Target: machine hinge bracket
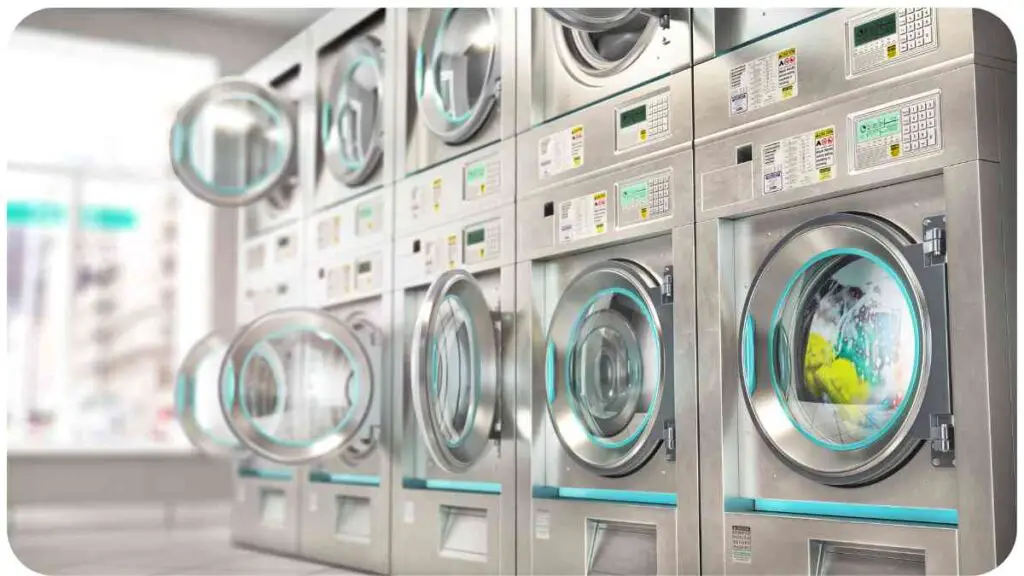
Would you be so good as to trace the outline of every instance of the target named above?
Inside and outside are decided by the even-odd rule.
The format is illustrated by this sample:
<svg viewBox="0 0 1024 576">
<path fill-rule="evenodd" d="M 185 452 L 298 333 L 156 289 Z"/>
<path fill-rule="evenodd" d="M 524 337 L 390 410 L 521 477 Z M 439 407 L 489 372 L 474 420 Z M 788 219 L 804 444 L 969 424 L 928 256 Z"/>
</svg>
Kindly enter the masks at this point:
<svg viewBox="0 0 1024 576">
<path fill-rule="evenodd" d="M 664 438 L 666 450 L 666 460 L 670 462 L 674 462 L 676 458 L 676 448 L 675 425 L 674 419 L 667 419 L 664 423 Z"/>
<path fill-rule="evenodd" d="M 955 451 L 953 414 L 932 414 L 930 429 L 930 448 L 932 465 L 936 467 L 955 467 Z"/>
<path fill-rule="evenodd" d="M 663 276 L 663 282 L 661 288 L 661 300 L 663 305 L 673 304 L 674 298 L 674 277 L 673 266 L 669 265 L 664 267 Z"/>
<path fill-rule="evenodd" d="M 926 267 L 945 263 L 947 247 L 946 242 L 946 220 L 945 216 L 934 216 L 923 219 L 923 236 L 924 240 L 923 244 L 924 262 Z"/>
</svg>

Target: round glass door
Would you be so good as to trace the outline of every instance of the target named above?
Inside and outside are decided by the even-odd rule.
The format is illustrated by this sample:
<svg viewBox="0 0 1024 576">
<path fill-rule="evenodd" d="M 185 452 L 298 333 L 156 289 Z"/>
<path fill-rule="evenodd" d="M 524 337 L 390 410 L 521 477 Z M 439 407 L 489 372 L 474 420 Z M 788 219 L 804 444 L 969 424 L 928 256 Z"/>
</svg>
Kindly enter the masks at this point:
<svg viewBox="0 0 1024 576">
<path fill-rule="evenodd" d="M 640 467 L 660 444 L 662 419 L 672 415 L 663 411 L 666 386 L 671 386 L 670 353 L 666 352 L 661 318 L 650 293 L 658 290 L 658 283 L 645 269 L 631 262 L 612 260 L 595 265 L 582 272 L 567 286 L 555 309 L 547 335 L 545 365 L 547 407 L 556 435 L 570 455 L 591 470 L 606 476 L 622 476 Z"/>
<path fill-rule="evenodd" d="M 920 407 L 927 375 L 929 330 L 920 284 L 899 248 L 911 242 L 898 230 L 878 220 L 862 215 L 839 215 L 814 220 L 793 231 L 776 246 L 763 265 L 748 296 L 743 318 L 741 363 L 748 407 L 761 433 L 778 455 L 794 469 L 820 482 L 833 485 L 857 485 L 877 480 L 901 464 L 920 441 L 907 435 Z"/>
<path fill-rule="evenodd" d="M 341 52 L 331 81 L 328 99 L 322 110 L 321 130 L 328 169 L 337 179 L 349 186 L 360 186 L 372 175 L 382 161 L 383 73 L 383 61 L 379 39 L 368 36 L 353 39 Z"/>
<path fill-rule="evenodd" d="M 362 343 L 349 325 L 323 311 L 311 309 L 287 309 L 269 313 L 255 320 L 238 333 L 231 342 L 221 365 L 220 374 L 225 391 L 221 398 L 221 407 L 229 428 L 246 448 L 271 461 L 295 465 L 309 463 L 344 449 L 353 441 L 366 420 L 373 398 L 375 376 Z M 281 362 L 284 379 L 276 381 L 275 372 L 264 358 L 271 354 Z"/>
<path fill-rule="evenodd" d="M 476 8 L 432 9 L 416 57 L 416 72 L 415 81 L 419 113 L 432 133 L 447 144 L 460 144 L 472 138 L 484 124 L 497 101 L 500 70 L 498 63 L 498 25 L 494 9 Z"/>
<path fill-rule="evenodd" d="M 442 274 L 428 289 L 413 330 L 410 365 L 410 382 L 415 415 L 429 452 L 436 463 L 448 472 L 462 472 L 471 466 L 487 448 L 497 415 L 499 395 L 499 352 L 492 313 L 481 288 L 473 276 L 462 270 L 452 270 Z"/>
<path fill-rule="evenodd" d="M 658 18 L 640 9 L 632 8 L 582 9 L 545 9 L 555 22 L 556 37 L 563 65 L 577 77 L 605 78 L 616 75 L 632 65 L 652 41 L 660 27 Z"/>
<path fill-rule="evenodd" d="M 287 205 L 292 195 L 297 169 L 295 147 L 295 126 L 293 106 L 272 91 L 256 84 L 241 79 L 225 79 L 194 96 L 179 110 L 172 130 L 170 147 L 173 170 L 180 181 L 190 192 L 205 201 L 218 206 L 235 207 L 249 205 L 264 197 L 279 210 Z"/>
</svg>

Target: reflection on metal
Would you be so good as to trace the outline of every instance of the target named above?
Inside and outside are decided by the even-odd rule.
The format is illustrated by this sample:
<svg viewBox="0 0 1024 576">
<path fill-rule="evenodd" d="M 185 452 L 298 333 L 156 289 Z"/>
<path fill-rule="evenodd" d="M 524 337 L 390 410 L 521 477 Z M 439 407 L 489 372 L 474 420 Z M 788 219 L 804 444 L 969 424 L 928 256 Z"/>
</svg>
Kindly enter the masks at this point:
<svg viewBox="0 0 1024 576">
<path fill-rule="evenodd" d="M 377 38 L 367 35 L 350 40 L 340 54 L 331 81 L 328 96 L 321 112 L 321 133 L 328 168 L 335 177 L 351 188 L 367 182 L 381 164 L 383 157 L 383 100 L 386 95 L 383 90 L 384 66 L 381 43 Z"/>
</svg>

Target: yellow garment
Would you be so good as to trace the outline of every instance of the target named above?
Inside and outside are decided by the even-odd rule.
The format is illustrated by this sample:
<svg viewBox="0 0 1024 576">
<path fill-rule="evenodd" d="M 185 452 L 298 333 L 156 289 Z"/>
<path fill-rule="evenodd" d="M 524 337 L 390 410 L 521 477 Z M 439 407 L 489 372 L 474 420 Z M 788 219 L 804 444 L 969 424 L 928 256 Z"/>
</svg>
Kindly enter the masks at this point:
<svg viewBox="0 0 1024 576">
<path fill-rule="evenodd" d="M 818 398 L 827 394 L 832 403 L 836 405 L 844 420 L 851 422 L 860 422 L 867 413 L 867 402 L 871 395 L 870 383 L 858 376 L 854 363 L 846 358 L 836 358 L 830 343 L 823 337 L 815 333 L 811 333 L 805 353 L 805 381 L 809 391 Z"/>
</svg>

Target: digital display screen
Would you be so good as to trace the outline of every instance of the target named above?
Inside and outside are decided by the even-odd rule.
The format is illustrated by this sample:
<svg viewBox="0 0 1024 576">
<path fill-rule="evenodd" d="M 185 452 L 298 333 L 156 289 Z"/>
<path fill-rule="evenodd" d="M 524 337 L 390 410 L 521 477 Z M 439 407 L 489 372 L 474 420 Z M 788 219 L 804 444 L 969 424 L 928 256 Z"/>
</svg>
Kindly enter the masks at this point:
<svg viewBox="0 0 1024 576">
<path fill-rule="evenodd" d="M 362 274 L 367 273 L 371 271 L 371 261 L 365 261 L 357 263 L 357 273 Z"/>
<path fill-rule="evenodd" d="M 646 120 L 647 105 L 646 104 L 620 113 L 620 129 L 624 129 L 644 121 Z"/>
<path fill-rule="evenodd" d="M 854 45 L 858 46 L 895 34 L 897 29 L 897 21 L 895 12 L 882 17 L 860 25 L 856 26 L 854 30 Z"/>
<path fill-rule="evenodd" d="M 485 230 L 482 228 L 466 232 L 466 244 L 469 246 L 477 244 L 483 242 L 485 238 Z"/>
</svg>

